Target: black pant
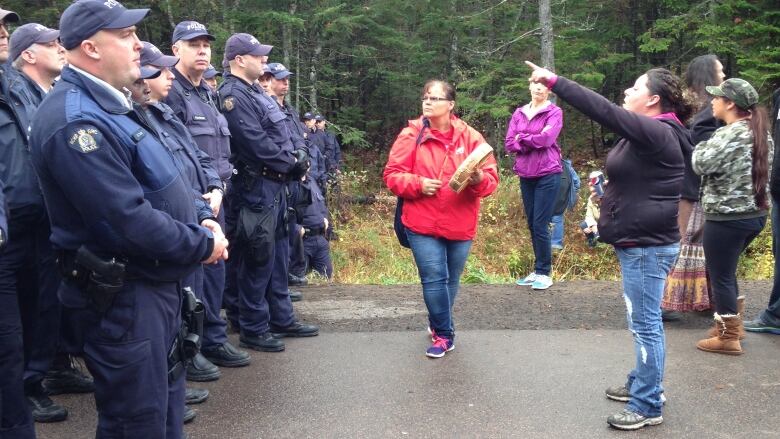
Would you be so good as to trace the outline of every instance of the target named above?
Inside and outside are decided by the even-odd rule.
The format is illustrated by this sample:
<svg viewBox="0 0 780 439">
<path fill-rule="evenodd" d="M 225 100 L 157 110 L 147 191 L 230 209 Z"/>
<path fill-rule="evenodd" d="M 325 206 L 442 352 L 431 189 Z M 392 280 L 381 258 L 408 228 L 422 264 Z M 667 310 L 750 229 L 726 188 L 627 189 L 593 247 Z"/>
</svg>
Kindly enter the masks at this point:
<svg viewBox="0 0 780 439">
<path fill-rule="evenodd" d="M 718 314 L 737 314 L 737 306 L 738 288 L 736 276 L 736 270 L 739 256 L 761 231 L 766 224 L 766 215 L 758 218 L 724 221 L 715 221 L 707 220 L 704 227 L 703 245 L 706 259 L 706 268 L 709 276 L 715 302 L 715 308 Z"/>
</svg>

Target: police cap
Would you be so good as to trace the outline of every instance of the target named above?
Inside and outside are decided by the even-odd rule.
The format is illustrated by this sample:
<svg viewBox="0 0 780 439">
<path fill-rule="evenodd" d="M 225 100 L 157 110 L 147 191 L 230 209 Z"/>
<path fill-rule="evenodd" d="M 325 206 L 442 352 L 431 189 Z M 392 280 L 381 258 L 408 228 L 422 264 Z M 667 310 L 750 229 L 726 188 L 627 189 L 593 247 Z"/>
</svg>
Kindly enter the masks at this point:
<svg viewBox="0 0 780 439">
<path fill-rule="evenodd" d="M 182 40 L 188 41 L 200 37 L 205 36 L 208 40 L 213 41 L 216 39 L 213 35 L 209 34 L 205 26 L 199 22 L 193 21 L 183 21 L 176 25 L 172 37 L 172 43 Z"/>
<path fill-rule="evenodd" d="M 271 51 L 274 46 L 261 44 L 254 36 L 244 33 L 237 33 L 229 37 L 226 43 L 225 50 L 225 58 L 229 61 L 240 55 L 244 55 L 267 56 Z"/>
<path fill-rule="evenodd" d="M 10 37 L 9 46 L 9 59 L 13 61 L 19 57 L 24 51 L 34 44 L 39 43 L 49 43 L 56 40 L 61 33 L 57 30 L 48 28 L 38 23 L 28 23 L 17 28 Z"/>
<path fill-rule="evenodd" d="M 168 55 L 164 55 L 156 46 L 146 41 L 142 41 L 142 47 L 140 55 L 140 62 L 143 67 L 149 65 L 157 67 L 165 67 L 170 68 L 174 66 L 178 63 L 179 59 L 176 57 Z"/>
<path fill-rule="evenodd" d="M 78 0 L 70 5 L 61 16 L 59 25 L 61 42 L 65 49 L 70 50 L 80 45 L 81 42 L 89 38 L 99 31 L 105 29 L 120 29 L 134 25 L 142 20 L 148 13 L 150 9 L 128 9 L 116 0 Z"/>
</svg>

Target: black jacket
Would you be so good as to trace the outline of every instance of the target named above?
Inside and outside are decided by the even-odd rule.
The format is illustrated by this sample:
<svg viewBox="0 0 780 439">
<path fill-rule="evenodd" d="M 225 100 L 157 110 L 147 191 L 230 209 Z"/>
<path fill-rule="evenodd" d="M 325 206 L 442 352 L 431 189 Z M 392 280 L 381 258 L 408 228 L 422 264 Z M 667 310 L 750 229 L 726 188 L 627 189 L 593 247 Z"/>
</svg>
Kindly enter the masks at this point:
<svg viewBox="0 0 780 439">
<path fill-rule="evenodd" d="M 775 149 L 772 167 L 770 185 L 770 191 L 773 198 L 780 202 L 780 160 L 777 159 L 780 154 L 778 150 L 780 143 L 780 89 L 778 89 L 773 93 L 772 100 L 772 111 L 769 117 L 769 120 L 772 125 L 772 135 Z"/>
<path fill-rule="evenodd" d="M 619 247 L 668 245 L 680 241 L 680 236 L 677 221 L 679 199 L 684 170 L 683 150 L 680 139 L 688 137 L 686 128 L 675 122 L 651 118 L 628 111 L 614 104 L 602 96 L 563 77 L 559 77 L 552 90 L 559 97 L 594 120 L 622 137 L 607 155 L 606 172 L 609 178 L 601 204 L 601 213 L 598 225 L 601 240 Z"/>
<path fill-rule="evenodd" d="M 711 105 L 707 102 L 702 109 L 693 116 L 690 126 L 691 141 L 694 148 L 698 143 L 708 140 L 717 129 L 724 125 L 713 116 Z M 682 198 L 687 200 L 698 201 L 700 193 L 701 177 L 692 171 L 691 160 L 691 153 L 685 154 L 685 175 L 681 195 Z"/>
</svg>

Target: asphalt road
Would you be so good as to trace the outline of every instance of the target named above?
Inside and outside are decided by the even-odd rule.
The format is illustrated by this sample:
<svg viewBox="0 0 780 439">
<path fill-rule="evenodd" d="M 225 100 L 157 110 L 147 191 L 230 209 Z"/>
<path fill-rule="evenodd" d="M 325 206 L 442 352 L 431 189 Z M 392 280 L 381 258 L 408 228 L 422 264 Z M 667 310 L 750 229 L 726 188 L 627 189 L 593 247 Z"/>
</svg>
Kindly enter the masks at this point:
<svg viewBox="0 0 780 439">
<path fill-rule="evenodd" d="M 626 330 L 619 284 L 608 282 L 561 282 L 542 294 L 514 286 L 464 286 L 455 312 L 458 332 L 456 350 L 435 361 L 422 355 L 429 342 L 425 332 L 426 320 L 419 287 L 346 286 L 310 287 L 303 289 L 305 300 L 295 305 L 302 320 L 322 324 L 322 334 L 315 338 L 287 340 L 287 349 L 281 353 L 252 353 L 252 365 L 239 369 L 223 369 L 223 377 L 214 383 L 196 384 L 212 391 L 209 401 L 196 407 L 198 418 L 185 428 L 191 438 L 461 438 L 605 438 L 631 435 L 646 438 L 780 438 L 780 336 L 749 334 L 743 344 L 746 354 L 735 357 L 698 352 L 694 346 L 712 320 L 699 314 L 686 315 L 682 321 L 667 324 L 666 405 L 663 424 L 631 434 L 607 428 L 606 417 L 623 406 L 603 397 L 603 388 L 621 383 L 634 362 L 631 336 Z M 71 411 L 65 423 L 38 425 L 38 438 L 94 438 L 95 412 L 91 395 L 68 395 L 53 397 Z M 748 317 L 765 305 L 771 282 L 742 282 L 742 292 L 748 295 Z"/>
</svg>

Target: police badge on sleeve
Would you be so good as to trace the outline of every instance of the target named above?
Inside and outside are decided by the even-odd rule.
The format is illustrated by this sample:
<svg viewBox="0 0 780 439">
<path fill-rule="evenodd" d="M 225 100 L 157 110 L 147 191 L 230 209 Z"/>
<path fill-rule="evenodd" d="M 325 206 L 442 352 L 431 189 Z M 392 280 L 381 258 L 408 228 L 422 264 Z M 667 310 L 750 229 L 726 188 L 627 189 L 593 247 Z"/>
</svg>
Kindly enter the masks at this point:
<svg viewBox="0 0 780 439">
<path fill-rule="evenodd" d="M 73 131 L 68 140 L 69 146 L 74 149 L 85 154 L 93 152 L 99 149 L 101 137 L 100 133 L 95 127 L 76 127 Z"/>
</svg>

